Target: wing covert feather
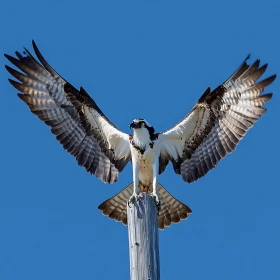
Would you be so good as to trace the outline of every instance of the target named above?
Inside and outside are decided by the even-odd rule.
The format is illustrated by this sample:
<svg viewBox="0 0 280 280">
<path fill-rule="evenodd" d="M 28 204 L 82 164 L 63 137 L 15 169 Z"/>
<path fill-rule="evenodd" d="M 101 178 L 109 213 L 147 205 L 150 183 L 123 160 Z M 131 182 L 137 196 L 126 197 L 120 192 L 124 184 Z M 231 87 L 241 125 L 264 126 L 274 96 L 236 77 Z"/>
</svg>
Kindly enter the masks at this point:
<svg viewBox="0 0 280 280">
<path fill-rule="evenodd" d="M 82 87 L 80 91 L 75 88 L 59 75 L 46 61 L 33 41 L 33 47 L 36 55 L 40 62 L 35 59 L 27 49 L 23 54 L 16 52 L 16 57 L 5 55 L 8 60 L 22 72 L 20 72 L 6 65 L 7 71 L 19 81 L 9 80 L 12 85 L 23 94 L 17 94 L 29 107 L 32 113 L 36 115 L 49 126 L 51 126 L 51 132 L 55 135 L 57 139 L 69 153 L 76 157 L 78 164 L 86 168 L 87 171 L 95 175 L 104 182 L 112 183 L 116 181 L 118 177 L 118 173 L 122 171 L 131 158 L 129 144 L 129 136 L 116 128 L 106 117 L 94 101 L 86 92 Z"/>
<path fill-rule="evenodd" d="M 189 114 L 185 116 L 183 120 L 169 130 L 160 135 L 163 145 L 161 152 L 161 157 L 170 160 L 173 164 L 174 170 L 177 174 L 181 174 L 184 181 L 192 182 L 200 178 L 217 165 L 219 161 L 234 150 L 236 146 L 246 133 L 262 115 L 267 110 L 262 107 L 272 97 L 271 93 L 260 95 L 263 90 L 274 81 L 276 75 L 271 76 L 258 82 L 258 80 L 264 73 L 267 67 L 267 64 L 260 67 L 260 61 L 256 60 L 251 66 L 246 63 L 247 58 L 229 79 L 212 91 L 208 88 L 201 97 Z"/>
</svg>

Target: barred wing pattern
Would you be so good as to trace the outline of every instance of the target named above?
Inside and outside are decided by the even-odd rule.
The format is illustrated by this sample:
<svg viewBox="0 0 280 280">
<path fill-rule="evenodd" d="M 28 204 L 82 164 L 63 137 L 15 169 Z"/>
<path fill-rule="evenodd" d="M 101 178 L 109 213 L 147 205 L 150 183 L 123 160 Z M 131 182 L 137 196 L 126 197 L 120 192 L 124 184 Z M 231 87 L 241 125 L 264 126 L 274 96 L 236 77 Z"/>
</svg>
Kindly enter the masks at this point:
<svg viewBox="0 0 280 280">
<path fill-rule="evenodd" d="M 164 144 L 160 156 L 173 162 L 174 171 L 182 176 L 183 180 L 190 183 L 202 177 L 210 170 L 216 166 L 220 160 L 233 151 L 238 143 L 246 133 L 262 115 L 267 110 L 262 107 L 272 97 L 271 93 L 260 95 L 264 88 L 273 82 L 277 75 L 271 76 L 259 82 L 257 82 L 267 68 L 267 64 L 260 67 L 260 61 L 256 60 L 250 67 L 246 62 L 249 57 L 246 59 L 232 76 L 228 80 L 211 92 L 209 87 L 198 101 L 196 105 L 184 119 L 172 128 L 160 135 Z"/>
<path fill-rule="evenodd" d="M 106 117 L 100 109 L 82 87 L 79 91 L 60 76 L 48 63 L 41 54 L 33 40 L 33 47 L 40 64 L 26 49 L 23 55 L 16 51 L 17 58 L 7 55 L 5 55 L 9 61 L 23 72 L 19 72 L 8 66 L 6 68 L 19 82 L 13 80 L 9 80 L 12 85 L 23 94 L 17 94 L 29 107 L 32 113 L 36 115 L 49 126 L 51 126 L 51 131 L 67 151 L 75 157 L 79 165 L 85 167 L 88 172 L 95 175 L 104 182 L 112 183 L 117 181 L 118 175 L 131 159 L 129 144 L 129 135 L 118 130 Z"/>
<path fill-rule="evenodd" d="M 191 214 L 192 212 L 190 208 L 175 198 L 168 192 L 166 190 L 162 185 L 158 183 L 157 186 L 158 192 L 161 202 L 161 208 L 158 215 L 158 227 L 161 231 L 165 227 L 169 227 L 173 223 L 179 223 L 180 221 L 188 218 L 188 214 Z M 125 225 L 127 225 L 127 202 L 131 196 L 133 192 L 133 182 L 130 185 L 113 197 L 103 202 L 98 208 L 102 213 L 110 218 L 115 220 L 120 221 Z M 147 190 L 140 182 L 140 192 L 152 193 L 152 186 Z"/>
</svg>

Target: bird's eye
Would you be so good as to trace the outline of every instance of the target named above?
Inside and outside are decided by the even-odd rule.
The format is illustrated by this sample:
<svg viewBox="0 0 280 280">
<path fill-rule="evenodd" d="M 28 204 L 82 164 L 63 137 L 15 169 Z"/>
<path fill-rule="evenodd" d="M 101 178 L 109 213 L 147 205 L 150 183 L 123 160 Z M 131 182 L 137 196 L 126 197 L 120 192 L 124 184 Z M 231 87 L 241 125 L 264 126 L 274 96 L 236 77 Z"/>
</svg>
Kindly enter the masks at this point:
<svg viewBox="0 0 280 280">
<path fill-rule="evenodd" d="M 141 126 L 144 127 L 145 125 L 144 121 L 143 123 L 142 121 Z"/>
</svg>

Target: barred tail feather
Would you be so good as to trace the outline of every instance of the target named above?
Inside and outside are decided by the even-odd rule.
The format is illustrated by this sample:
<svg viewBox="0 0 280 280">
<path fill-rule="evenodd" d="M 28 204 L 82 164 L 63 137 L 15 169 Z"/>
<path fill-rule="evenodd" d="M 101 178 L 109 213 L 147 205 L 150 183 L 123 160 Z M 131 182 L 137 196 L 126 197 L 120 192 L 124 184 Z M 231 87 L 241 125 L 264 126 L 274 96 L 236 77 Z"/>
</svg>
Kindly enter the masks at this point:
<svg viewBox="0 0 280 280">
<path fill-rule="evenodd" d="M 187 206 L 172 196 L 163 186 L 158 183 L 157 190 L 158 188 L 158 194 L 161 201 L 161 208 L 158 217 L 158 227 L 161 231 L 165 227 L 169 227 L 173 223 L 178 223 L 182 220 L 188 218 L 188 214 L 192 213 L 191 209 Z M 102 213 L 110 218 L 115 220 L 120 221 L 125 225 L 127 225 L 127 203 L 129 199 L 133 192 L 133 183 L 129 185 L 119 193 L 113 197 L 105 201 L 99 205 L 98 209 L 102 211 Z M 141 185 L 140 188 L 141 191 Z"/>
</svg>

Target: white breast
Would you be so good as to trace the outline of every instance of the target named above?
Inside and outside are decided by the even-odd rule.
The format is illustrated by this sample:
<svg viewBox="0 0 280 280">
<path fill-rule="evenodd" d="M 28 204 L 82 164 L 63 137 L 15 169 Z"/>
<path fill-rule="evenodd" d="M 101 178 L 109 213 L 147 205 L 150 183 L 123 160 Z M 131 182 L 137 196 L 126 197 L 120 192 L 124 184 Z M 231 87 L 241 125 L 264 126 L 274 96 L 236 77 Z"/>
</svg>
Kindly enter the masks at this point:
<svg viewBox="0 0 280 280">
<path fill-rule="evenodd" d="M 159 161 L 159 150 L 160 152 L 158 140 L 157 142 L 157 140 L 153 143 L 152 147 L 153 145 L 152 149 L 149 144 L 144 152 L 142 155 L 141 151 L 136 149 L 132 146 L 131 148 L 131 152 L 132 156 L 135 160 L 137 163 L 139 167 L 139 179 L 144 186 L 151 186 L 153 179 L 153 167 L 154 163 Z"/>
<path fill-rule="evenodd" d="M 135 129 L 134 131 L 133 138 L 134 144 L 138 147 L 142 149 L 146 149 L 148 148 L 150 143 L 151 143 L 150 136 L 148 130 L 145 128 L 141 128 L 139 129 Z"/>
</svg>

